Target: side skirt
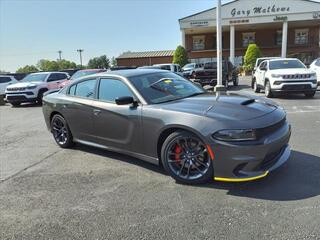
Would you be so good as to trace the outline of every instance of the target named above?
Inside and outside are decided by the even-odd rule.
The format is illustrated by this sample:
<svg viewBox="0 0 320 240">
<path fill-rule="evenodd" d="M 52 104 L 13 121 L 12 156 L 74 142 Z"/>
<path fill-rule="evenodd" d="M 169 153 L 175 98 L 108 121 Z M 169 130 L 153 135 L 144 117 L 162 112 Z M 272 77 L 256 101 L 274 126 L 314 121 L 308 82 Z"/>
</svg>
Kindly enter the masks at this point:
<svg viewBox="0 0 320 240">
<path fill-rule="evenodd" d="M 78 139 L 74 138 L 73 141 L 78 143 L 106 150 L 119 153 L 122 154 L 128 155 L 142 160 L 156 165 L 159 165 L 159 159 L 142 154 L 128 151 L 121 149 L 98 144 L 91 142 Z"/>
</svg>

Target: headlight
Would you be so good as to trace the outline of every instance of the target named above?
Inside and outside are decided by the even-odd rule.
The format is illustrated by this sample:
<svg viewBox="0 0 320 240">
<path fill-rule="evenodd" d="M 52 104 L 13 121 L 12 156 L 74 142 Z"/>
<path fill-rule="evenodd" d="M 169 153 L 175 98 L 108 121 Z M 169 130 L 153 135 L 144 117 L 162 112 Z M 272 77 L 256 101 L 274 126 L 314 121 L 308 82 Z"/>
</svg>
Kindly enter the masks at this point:
<svg viewBox="0 0 320 240">
<path fill-rule="evenodd" d="M 278 78 L 283 77 L 279 74 L 271 74 L 271 77 L 276 78 Z"/>
<path fill-rule="evenodd" d="M 34 89 L 38 86 L 34 85 L 32 85 L 25 88 L 31 90 L 29 89 Z"/>
<path fill-rule="evenodd" d="M 251 129 L 240 129 L 238 130 L 221 130 L 217 132 L 212 135 L 214 139 L 225 141 L 249 141 L 256 140 L 256 134 L 255 130 Z"/>
<path fill-rule="evenodd" d="M 316 73 L 311 73 L 310 76 L 311 78 L 316 77 Z"/>
<path fill-rule="evenodd" d="M 283 83 L 280 81 L 276 81 L 275 80 L 274 85 L 279 85 Z"/>
</svg>

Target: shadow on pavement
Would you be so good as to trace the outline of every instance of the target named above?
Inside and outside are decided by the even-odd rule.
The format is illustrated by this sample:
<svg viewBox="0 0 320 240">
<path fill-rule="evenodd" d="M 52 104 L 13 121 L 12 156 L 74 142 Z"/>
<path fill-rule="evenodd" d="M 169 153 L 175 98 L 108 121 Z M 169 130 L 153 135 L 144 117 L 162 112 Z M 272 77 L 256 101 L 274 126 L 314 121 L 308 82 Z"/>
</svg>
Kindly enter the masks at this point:
<svg viewBox="0 0 320 240">
<path fill-rule="evenodd" d="M 218 189 L 223 189 L 228 191 L 226 194 L 244 197 L 278 201 L 291 201 L 304 199 L 314 197 L 320 195 L 320 157 L 296 151 L 292 151 L 291 156 L 287 163 L 285 165 L 271 173 L 263 179 L 251 182 L 243 183 L 216 183 L 203 185 L 200 187 L 206 187 Z"/>
<path fill-rule="evenodd" d="M 221 189 L 226 190 L 228 195 L 231 195 L 259 199 L 279 201 L 291 201 L 304 199 L 314 197 L 320 195 L 320 157 L 292 150 L 291 157 L 285 165 L 271 173 L 263 179 L 250 182 L 238 183 L 234 183 L 214 182 L 201 185 L 193 185 L 196 187 L 204 188 Z M 74 149 L 88 152 L 139 166 L 148 169 L 157 173 L 167 175 L 163 168 L 160 166 L 154 165 L 132 157 L 117 153 L 77 144 Z"/>
</svg>

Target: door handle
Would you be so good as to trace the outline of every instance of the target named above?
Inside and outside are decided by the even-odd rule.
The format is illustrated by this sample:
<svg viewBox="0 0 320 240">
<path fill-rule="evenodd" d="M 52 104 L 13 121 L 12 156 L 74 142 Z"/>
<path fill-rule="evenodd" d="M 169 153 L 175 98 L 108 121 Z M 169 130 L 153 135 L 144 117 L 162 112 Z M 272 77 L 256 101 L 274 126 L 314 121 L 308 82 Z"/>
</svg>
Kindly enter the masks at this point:
<svg viewBox="0 0 320 240">
<path fill-rule="evenodd" d="M 96 114 L 96 116 L 100 114 L 101 112 L 102 111 L 98 109 L 94 109 L 93 112 L 95 116 Z"/>
</svg>

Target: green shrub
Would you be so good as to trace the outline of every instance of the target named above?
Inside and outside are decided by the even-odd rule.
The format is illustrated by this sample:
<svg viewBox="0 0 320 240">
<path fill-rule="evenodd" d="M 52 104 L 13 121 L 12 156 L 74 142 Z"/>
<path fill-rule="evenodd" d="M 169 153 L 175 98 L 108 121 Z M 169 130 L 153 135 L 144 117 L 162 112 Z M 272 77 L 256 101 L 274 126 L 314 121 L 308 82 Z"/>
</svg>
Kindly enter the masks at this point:
<svg viewBox="0 0 320 240">
<path fill-rule="evenodd" d="M 175 64 L 179 64 L 182 67 L 188 63 L 188 56 L 186 51 L 185 48 L 179 45 L 176 49 L 174 53 L 173 59 L 173 63 Z"/>
<path fill-rule="evenodd" d="M 249 44 L 244 57 L 244 69 L 247 71 L 252 71 L 255 65 L 256 59 L 261 57 L 262 55 L 262 54 L 259 48 L 256 44 Z"/>
</svg>

